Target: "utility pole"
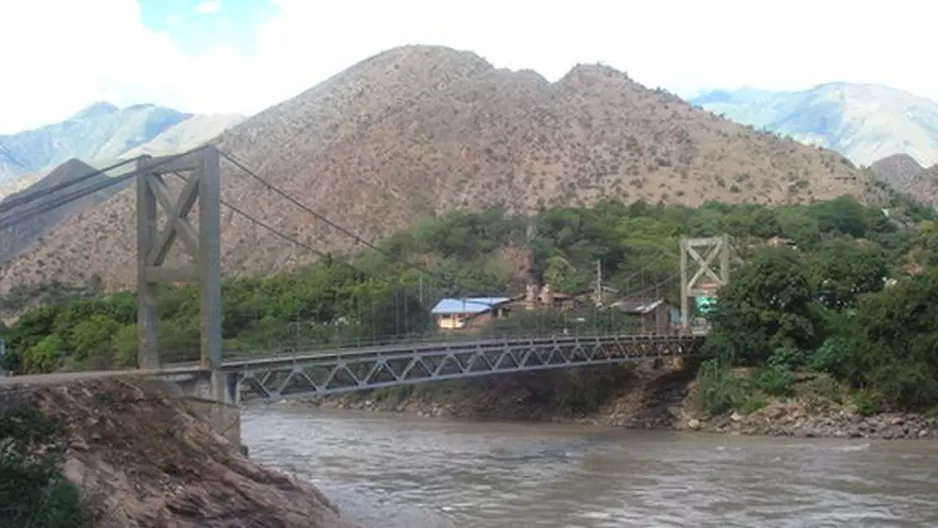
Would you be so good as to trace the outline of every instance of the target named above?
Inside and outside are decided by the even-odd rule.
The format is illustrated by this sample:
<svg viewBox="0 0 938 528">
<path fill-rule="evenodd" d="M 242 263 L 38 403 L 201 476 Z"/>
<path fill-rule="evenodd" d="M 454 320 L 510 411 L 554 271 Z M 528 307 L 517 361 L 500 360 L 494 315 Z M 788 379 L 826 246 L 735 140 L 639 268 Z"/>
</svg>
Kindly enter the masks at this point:
<svg viewBox="0 0 938 528">
<path fill-rule="evenodd" d="M 424 298 L 423 277 L 423 273 L 421 272 L 418 279 L 419 281 L 419 299 L 421 307 L 423 307 L 424 303 Z"/>
<path fill-rule="evenodd" d="M 603 301 L 602 292 L 603 294 L 602 268 L 600 259 L 596 259 L 596 271 L 595 294 L 595 302 L 597 307 L 602 307 Z"/>
</svg>

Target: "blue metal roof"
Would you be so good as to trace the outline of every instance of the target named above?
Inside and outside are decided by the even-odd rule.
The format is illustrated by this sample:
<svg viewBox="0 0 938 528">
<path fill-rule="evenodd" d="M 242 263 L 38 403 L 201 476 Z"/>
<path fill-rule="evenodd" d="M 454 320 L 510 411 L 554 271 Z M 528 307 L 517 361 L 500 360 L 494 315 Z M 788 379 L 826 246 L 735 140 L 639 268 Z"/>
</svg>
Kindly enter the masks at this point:
<svg viewBox="0 0 938 528">
<path fill-rule="evenodd" d="M 431 313 L 435 315 L 443 314 L 466 313 L 477 314 L 485 312 L 493 307 L 511 301 L 510 297 L 468 297 L 466 298 L 446 298 L 442 299 L 432 308 Z"/>
</svg>

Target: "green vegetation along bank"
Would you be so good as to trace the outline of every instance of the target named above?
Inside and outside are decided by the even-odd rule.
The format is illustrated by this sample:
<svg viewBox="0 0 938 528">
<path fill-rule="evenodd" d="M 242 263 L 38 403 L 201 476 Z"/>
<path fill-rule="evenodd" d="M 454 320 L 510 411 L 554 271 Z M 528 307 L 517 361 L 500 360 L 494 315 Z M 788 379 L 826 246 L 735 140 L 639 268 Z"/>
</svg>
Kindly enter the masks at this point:
<svg viewBox="0 0 938 528">
<path fill-rule="evenodd" d="M 861 417 L 908 412 L 927 420 L 938 404 L 938 306 L 938 233 L 935 212 L 898 200 L 887 209 L 869 208 L 847 197 L 832 201 L 782 206 L 708 204 L 700 208 L 605 201 L 592 208 L 547 209 L 531 217 L 510 214 L 501 208 L 429 219 L 382 242 L 381 248 L 348 258 L 334 257 L 281 276 L 228 280 L 224 286 L 224 337 L 231 352 L 270 350 L 284 343 L 323 344 L 434 332 L 428 308 L 443 295 L 517 294 L 531 277 L 551 283 L 557 292 L 588 291 L 599 260 L 606 283 L 623 294 L 655 294 L 677 300 L 678 237 L 731 234 L 740 260 L 709 319 L 712 326 L 703 363 L 689 375 L 696 378 L 682 389 L 693 401 L 695 417 L 677 420 L 704 428 L 725 418 L 735 425 L 795 403 L 801 411 L 787 410 L 784 416 L 828 412 Z M 5 334 L 9 348 L 4 367 L 15 372 L 45 372 L 65 368 L 125 366 L 134 363 L 136 299 L 128 291 L 99 296 L 86 284 L 74 299 L 26 311 Z M 167 288 L 162 292 L 160 330 L 163 347 L 174 355 L 198 349 L 198 295 L 193 288 Z M 554 415 L 587 416 L 606 402 L 632 378 L 608 380 L 573 398 L 564 396 L 561 379 L 573 383 L 581 373 L 557 373 L 553 377 L 523 378 L 550 396 Z M 500 332 L 554 330 L 570 323 L 570 314 L 544 311 L 504 319 L 482 331 Z M 628 327 L 621 313 L 592 310 L 576 315 L 580 328 L 608 330 Z M 424 401 L 453 392 L 452 384 L 416 388 Z M 26 306 L 32 293 L 24 288 L 7 295 L 4 306 Z M 500 390 L 486 383 L 461 385 L 484 391 Z M 72 290 L 46 285 L 65 299 Z M 430 271 L 421 273 L 406 261 Z"/>
</svg>

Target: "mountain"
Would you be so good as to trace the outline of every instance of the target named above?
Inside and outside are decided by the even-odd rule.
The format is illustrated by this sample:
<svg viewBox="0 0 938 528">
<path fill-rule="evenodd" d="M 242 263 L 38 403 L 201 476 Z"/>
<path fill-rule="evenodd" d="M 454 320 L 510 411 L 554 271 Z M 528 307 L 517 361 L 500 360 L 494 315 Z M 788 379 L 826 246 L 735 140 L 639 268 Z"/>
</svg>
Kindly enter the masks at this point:
<svg viewBox="0 0 938 528">
<path fill-rule="evenodd" d="M 14 193 L 19 192 L 36 183 L 47 175 L 49 171 L 35 171 L 22 174 L 10 179 L 0 181 L 0 200 Z"/>
<path fill-rule="evenodd" d="M 877 178 L 887 183 L 896 189 L 924 204 L 938 207 L 938 165 L 934 165 L 928 168 L 923 167 L 915 160 L 908 155 L 898 154 L 880 160 L 872 164 L 870 168 Z"/>
<path fill-rule="evenodd" d="M 0 137 L 0 152 L 8 152 L 2 159 L 13 160 L 6 163 L 0 162 L 0 181 L 30 171 L 37 171 L 56 166 L 72 158 L 87 160 L 113 160 L 128 150 L 151 140 L 168 128 L 189 118 L 191 115 L 167 108 L 151 105 L 136 105 L 120 109 L 108 103 L 94 103 L 64 121 L 36 129 Z"/>
<path fill-rule="evenodd" d="M 61 222 L 84 210 L 100 204 L 127 186 L 131 181 L 125 184 L 97 191 L 60 207 L 34 215 L 24 222 L 0 230 L 0 261 L 8 260 L 28 246 L 35 242 Z M 18 192 L 13 193 L 0 202 L 0 206 L 8 205 L 18 197 L 37 192 L 43 192 L 60 183 L 95 173 L 97 169 L 77 159 L 70 159 L 56 168 L 33 184 Z M 58 197 L 90 188 L 107 180 L 110 176 L 105 174 L 99 174 L 77 184 L 43 195 L 41 204 L 46 204 Z M 33 202 L 16 205 L 4 212 L 4 216 L 35 210 L 38 204 Z"/>
<path fill-rule="evenodd" d="M 123 153 L 119 158 L 126 159 L 143 154 L 155 156 L 166 155 L 191 149 L 216 137 L 229 128 L 243 121 L 246 117 L 236 114 L 219 114 L 215 115 L 195 115 L 181 122 L 169 127 L 148 142 L 133 148 Z"/>
<path fill-rule="evenodd" d="M 921 165 L 913 158 L 906 154 L 894 154 L 873 163 L 870 167 L 871 171 L 881 180 L 901 190 L 908 186 L 925 168 Z"/>
<path fill-rule="evenodd" d="M 502 203 L 513 209 L 535 210 L 544 205 L 592 203 L 608 198 L 700 204 L 708 200 L 769 203 L 831 198 L 845 193 L 871 199 L 877 190 L 870 174 L 859 171 L 841 155 L 749 129 L 692 106 L 670 93 L 646 89 L 618 70 L 598 65 L 579 65 L 554 84 L 533 72 L 496 69 L 473 53 L 432 46 L 404 46 L 378 54 L 222 133 L 216 144 L 275 185 L 366 240 L 375 240 L 406 224 L 436 213 Z M 49 280 L 78 281 L 98 273 L 109 287 L 132 286 L 135 279 L 135 189 L 127 189 L 79 218 L 59 226 L 2 269 L 1 292 L 16 282 Z M 344 251 L 355 242 L 282 199 L 223 160 L 223 200 L 317 250 Z M 222 220 L 223 268 L 228 275 L 272 273 L 316 258 L 308 251 L 280 239 L 223 207 Z"/>
<path fill-rule="evenodd" d="M 49 170 L 74 157 L 88 162 L 111 162 L 132 152 L 167 153 L 197 145 L 216 136 L 227 127 L 244 118 L 229 115 L 217 116 L 195 115 L 149 104 L 134 105 L 121 109 L 109 103 L 99 102 L 89 106 L 62 122 L 11 135 L 0 136 L 0 182 L 13 179 L 25 173 Z"/>
<path fill-rule="evenodd" d="M 938 103 L 895 88 L 873 84 L 828 83 L 807 90 L 791 92 L 775 92 L 747 89 L 735 92 L 717 90 L 690 100 L 694 104 L 738 122 L 792 137 L 803 142 L 836 150 L 851 159 L 854 163 L 866 166 L 893 154 L 907 154 L 925 166 L 938 163 Z"/>
</svg>

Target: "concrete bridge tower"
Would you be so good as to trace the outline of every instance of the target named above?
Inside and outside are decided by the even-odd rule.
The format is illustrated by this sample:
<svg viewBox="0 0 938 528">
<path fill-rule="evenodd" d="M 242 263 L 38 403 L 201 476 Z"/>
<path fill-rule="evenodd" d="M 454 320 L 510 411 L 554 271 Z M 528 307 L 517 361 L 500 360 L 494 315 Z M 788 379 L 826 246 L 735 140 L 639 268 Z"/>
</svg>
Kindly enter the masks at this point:
<svg viewBox="0 0 938 528">
<path fill-rule="evenodd" d="M 211 421 L 232 440 L 236 438 L 240 442 L 240 417 L 237 411 L 238 400 L 237 379 L 222 372 L 222 316 L 220 248 L 220 182 L 219 153 L 212 145 L 182 154 L 158 158 L 143 157 L 138 162 L 136 181 L 137 215 L 138 369 L 159 369 L 161 364 L 158 334 L 157 292 L 159 284 L 185 282 L 198 284 L 201 291 L 201 323 L 200 358 L 203 374 L 195 379 L 180 380 L 178 384 L 185 397 L 201 403 Z M 166 262 L 170 250 L 178 240 L 188 257 L 188 262 L 174 266 Z M 179 196 L 173 196 L 164 176 L 168 174 L 181 175 L 186 182 Z M 187 218 L 197 203 L 198 228 Z M 167 219 L 162 231 L 158 231 L 158 216 L 161 209 Z"/>
</svg>

